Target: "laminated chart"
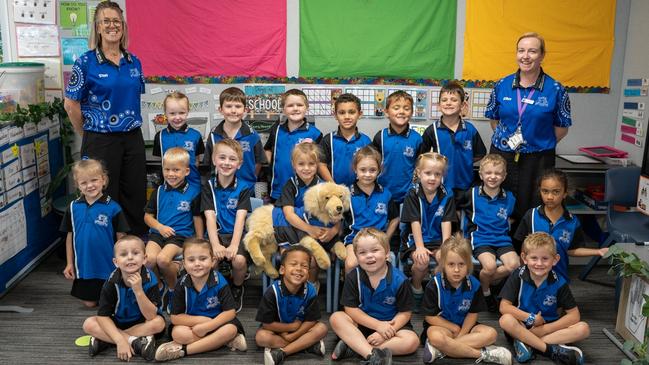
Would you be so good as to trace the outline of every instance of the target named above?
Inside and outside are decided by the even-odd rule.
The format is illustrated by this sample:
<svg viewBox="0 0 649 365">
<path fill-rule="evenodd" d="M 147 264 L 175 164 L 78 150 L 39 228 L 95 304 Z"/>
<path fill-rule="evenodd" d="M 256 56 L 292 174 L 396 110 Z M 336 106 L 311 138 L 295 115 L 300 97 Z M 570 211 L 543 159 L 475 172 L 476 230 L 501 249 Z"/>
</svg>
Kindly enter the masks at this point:
<svg viewBox="0 0 649 365">
<path fill-rule="evenodd" d="M 18 203 L 1 212 L 0 213 L 0 265 L 2 264 L 15 255 L 27 246 L 26 221 L 23 201 L 21 198 Z"/>
<path fill-rule="evenodd" d="M 468 99 L 470 115 L 468 117 L 472 120 L 487 120 L 484 115 L 490 98 L 491 90 L 489 89 L 471 89 L 467 90 L 468 94 Z"/>
<path fill-rule="evenodd" d="M 413 88 L 406 89 L 403 88 L 399 89 L 388 89 L 388 96 L 394 92 L 399 90 L 404 91 L 411 95 L 413 99 L 414 103 L 413 108 L 413 114 L 412 119 L 419 120 L 426 120 L 428 115 L 427 111 L 428 99 L 428 90 L 424 89 L 411 89 Z"/>
<path fill-rule="evenodd" d="M 430 111 L 430 119 L 436 120 L 440 118 L 441 117 L 441 113 L 438 108 L 439 104 L 440 90 L 442 89 L 439 87 L 435 87 L 431 89 L 430 94 L 430 100 L 431 104 Z"/>
<path fill-rule="evenodd" d="M 343 88 L 303 88 L 302 91 L 306 94 L 309 104 L 309 108 L 306 115 L 313 116 L 332 116 L 334 113 L 334 103 L 338 96 L 343 93 Z"/>
<path fill-rule="evenodd" d="M 385 88 L 346 88 L 345 92 L 356 95 L 361 101 L 361 106 L 364 117 L 372 118 L 373 117 L 384 117 L 387 94 Z"/>
</svg>

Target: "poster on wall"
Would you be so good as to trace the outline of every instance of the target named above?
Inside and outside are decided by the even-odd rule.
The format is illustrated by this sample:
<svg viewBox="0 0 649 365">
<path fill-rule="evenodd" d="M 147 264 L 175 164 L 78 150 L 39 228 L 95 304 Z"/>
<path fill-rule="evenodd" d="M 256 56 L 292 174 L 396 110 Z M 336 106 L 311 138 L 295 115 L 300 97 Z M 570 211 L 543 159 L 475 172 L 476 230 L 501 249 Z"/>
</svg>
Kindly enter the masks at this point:
<svg viewBox="0 0 649 365">
<path fill-rule="evenodd" d="M 85 2 L 69 1 L 61 1 L 59 7 L 59 16 L 60 24 L 61 28 L 66 29 L 74 29 L 78 27 L 87 27 L 87 6 Z"/>
<path fill-rule="evenodd" d="M 332 116 L 334 113 L 334 104 L 336 100 L 343 92 L 343 88 L 303 88 L 302 90 L 307 96 L 309 104 L 309 108 L 306 115 L 319 116 Z"/>
<path fill-rule="evenodd" d="M 245 85 L 244 90 L 247 100 L 248 115 L 244 118 L 252 128 L 261 133 L 267 132 L 275 121 L 279 119 L 282 112 L 281 103 L 281 96 L 287 88 L 283 85 Z"/>
<path fill-rule="evenodd" d="M 20 23 L 45 24 L 56 24 L 55 14 L 56 16 L 55 4 L 55 0 L 32 0 L 28 1 L 14 1 L 13 12 L 13 18 L 15 22 Z"/>
<path fill-rule="evenodd" d="M 63 58 L 63 65 L 73 65 L 77 58 L 79 57 L 88 50 L 88 40 L 85 38 L 61 38 L 61 47 Z"/>
<path fill-rule="evenodd" d="M 363 117 L 383 117 L 385 113 L 386 97 L 386 90 L 382 88 L 369 88 L 356 87 L 352 88 L 346 88 L 345 92 L 353 94 L 361 100 L 361 108 L 363 113 Z"/>
<path fill-rule="evenodd" d="M 17 50 L 19 57 L 54 57 L 59 56 L 59 51 L 58 40 L 59 34 L 57 25 L 16 25 Z"/>
<path fill-rule="evenodd" d="M 1 212 L 0 213 L 0 266 L 27 246 L 27 242 L 26 223 L 24 205 L 22 199 L 18 203 Z"/>
</svg>

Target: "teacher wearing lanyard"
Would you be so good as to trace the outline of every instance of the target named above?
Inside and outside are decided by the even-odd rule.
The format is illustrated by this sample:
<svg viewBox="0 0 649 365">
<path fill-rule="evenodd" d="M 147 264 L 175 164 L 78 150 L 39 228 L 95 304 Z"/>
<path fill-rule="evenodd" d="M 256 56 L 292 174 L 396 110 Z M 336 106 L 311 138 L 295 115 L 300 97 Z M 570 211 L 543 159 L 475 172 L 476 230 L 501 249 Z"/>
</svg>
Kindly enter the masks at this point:
<svg viewBox="0 0 649 365">
<path fill-rule="evenodd" d="M 81 159 L 90 158 L 101 160 L 108 170 L 109 182 L 105 192 L 121 205 L 133 234 L 142 234 L 147 231 L 143 219 L 146 200 L 146 161 L 143 137 L 140 129 L 142 122 L 140 103 L 140 96 L 144 91 L 144 81 L 140 61 L 126 50 L 128 42 L 127 27 L 122 10 L 116 2 L 103 1 L 97 5 L 93 21 L 94 25 L 90 37 L 89 46 L 90 50 L 83 54 L 75 61 L 70 79 L 65 91 L 65 109 L 76 132 L 82 136 Z"/>
<path fill-rule="evenodd" d="M 537 186 L 537 180 L 542 171 L 555 165 L 555 149 L 558 142 L 566 136 L 572 123 L 568 93 L 561 84 L 542 71 L 541 64 L 545 55 L 545 40 L 536 33 L 525 33 L 518 39 L 516 57 L 519 68 L 517 72 L 498 81 L 492 91 L 485 115 L 490 121 L 494 131 L 490 152 L 503 156 L 507 162 L 507 175 L 504 185 L 505 189 L 512 191 L 516 198 L 516 204 L 513 217 L 518 221 L 530 207 L 540 204 Z"/>
</svg>

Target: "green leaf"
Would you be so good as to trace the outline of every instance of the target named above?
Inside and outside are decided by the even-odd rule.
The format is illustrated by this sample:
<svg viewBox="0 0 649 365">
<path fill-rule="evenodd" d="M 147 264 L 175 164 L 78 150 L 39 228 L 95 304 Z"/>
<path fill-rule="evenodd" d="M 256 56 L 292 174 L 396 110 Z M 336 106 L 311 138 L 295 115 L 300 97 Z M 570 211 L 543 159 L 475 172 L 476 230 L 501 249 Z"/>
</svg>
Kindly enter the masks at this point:
<svg viewBox="0 0 649 365">
<path fill-rule="evenodd" d="M 636 343 L 630 340 L 626 340 L 623 345 L 623 348 L 626 350 L 632 350 L 635 344 Z"/>
</svg>

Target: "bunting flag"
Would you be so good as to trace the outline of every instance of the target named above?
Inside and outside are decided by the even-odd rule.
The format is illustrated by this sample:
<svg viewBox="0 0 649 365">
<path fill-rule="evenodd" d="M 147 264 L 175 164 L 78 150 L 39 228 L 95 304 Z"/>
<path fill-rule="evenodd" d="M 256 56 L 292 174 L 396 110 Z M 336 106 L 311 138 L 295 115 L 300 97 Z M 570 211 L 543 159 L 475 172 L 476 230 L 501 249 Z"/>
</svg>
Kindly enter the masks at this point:
<svg viewBox="0 0 649 365">
<path fill-rule="evenodd" d="M 360 1 L 338 0 L 317 1 L 309 0 L 300 0 L 300 76 L 311 77 L 334 77 L 379 76 L 383 77 L 448 79 L 454 76 L 456 13 L 457 4 L 455 0 L 366 0 Z"/>
<path fill-rule="evenodd" d="M 516 71 L 516 42 L 520 35 L 527 32 L 537 32 L 546 39 L 546 54 L 542 65 L 545 72 L 567 86 L 582 87 L 609 87 L 614 39 L 614 29 L 616 4 L 616 0 L 558 0 L 532 1 L 506 0 L 467 0 L 466 19 L 466 30 L 464 36 L 464 49 L 463 80 L 497 80 Z"/>
<path fill-rule="evenodd" d="M 126 0 L 126 9 L 130 42 L 129 48 L 142 62 L 145 75 L 168 76 L 220 75 L 225 76 L 286 76 L 286 0 L 230 0 L 216 1 L 194 0 L 173 1 L 143 0 Z"/>
</svg>

